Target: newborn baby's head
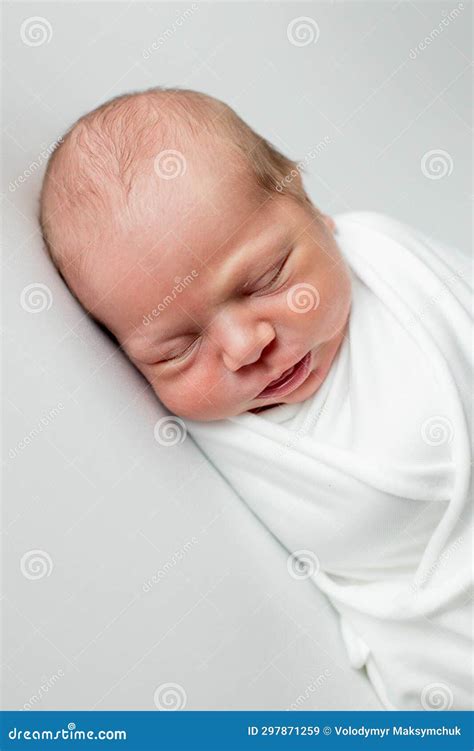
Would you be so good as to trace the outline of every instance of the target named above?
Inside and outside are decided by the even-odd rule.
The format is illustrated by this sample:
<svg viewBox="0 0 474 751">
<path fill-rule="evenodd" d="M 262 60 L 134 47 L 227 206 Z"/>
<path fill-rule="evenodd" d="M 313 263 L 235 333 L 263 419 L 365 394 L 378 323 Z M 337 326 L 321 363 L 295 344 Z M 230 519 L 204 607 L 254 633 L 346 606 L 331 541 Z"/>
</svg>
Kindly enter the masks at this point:
<svg viewBox="0 0 474 751">
<path fill-rule="evenodd" d="M 47 249 L 67 284 L 89 314 L 108 329 L 163 402 L 175 414 L 197 420 L 220 419 L 275 404 L 301 402 L 320 386 L 341 343 L 350 308 L 350 275 L 333 236 L 335 224 L 308 200 L 295 164 L 260 137 L 223 102 L 193 91 L 157 89 L 118 97 L 84 116 L 70 129 L 51 158 L 43 184 L 40 218 Z"/>
</svg>

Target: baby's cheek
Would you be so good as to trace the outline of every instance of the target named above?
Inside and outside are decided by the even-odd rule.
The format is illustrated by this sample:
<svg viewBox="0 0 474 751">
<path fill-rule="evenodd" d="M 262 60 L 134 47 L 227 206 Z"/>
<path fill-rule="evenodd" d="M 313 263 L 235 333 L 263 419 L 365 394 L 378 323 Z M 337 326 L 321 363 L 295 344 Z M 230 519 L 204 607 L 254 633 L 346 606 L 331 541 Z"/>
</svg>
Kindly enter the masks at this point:
<svg viewBox="0 0 474 751">
<path fill-rule="evenodd" d="M 167 408 L 176 415 L 198 420 L 203 419 L 209 419 L 208 415 L 215 409 L 217 394 L 207 380 L 194 375 L 192 369 L 185 375 L 179 375 L 165 384 L 155 384 L 154 389 L 160 399 Z"/>
<path fill-rule="evenodd" d="M 324 324 L 330 330 L 339 329 L 346 319 L 350 305 L 351 295 L 351 285 L 349 273 L 345 264 L 341 263 L 334 270 L 321 287 L 320 312 L 324 317 Z"/>
</svg>

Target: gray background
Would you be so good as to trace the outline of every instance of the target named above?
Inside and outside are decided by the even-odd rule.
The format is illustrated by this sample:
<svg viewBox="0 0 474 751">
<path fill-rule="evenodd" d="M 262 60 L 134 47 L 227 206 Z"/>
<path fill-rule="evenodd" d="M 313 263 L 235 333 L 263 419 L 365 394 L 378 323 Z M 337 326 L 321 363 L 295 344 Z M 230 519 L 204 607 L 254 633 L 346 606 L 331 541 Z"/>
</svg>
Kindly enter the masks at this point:
<svg viewBox="0 0 474 751">
<path fill-rule="evenodd" d="M 158 84 L 195 88 L 222 98 L 262 134 L 295 159 L 302 159 L 322 141 L 326 145 L 308 165 L 306 183 L 314 202 L 329 214 L 355 209 L 379 210 L 401 219 L 453 246 L 470 247 L 470 6 L 459 4 L 412 2 L 281 3 L 200 3 L 180 27 L 175 20 L 193 3 L 4 3 L 3 136 L 3 352 L 4 403 L 3 480 L 3 704 L 4 708 L 155 709 L 157 688 L 172 682 L 176 705 L 191 709 L 285 709 L 303 695 L 302 709 L 380 708 L 364 675 L 349 668 L 334 611 L 309 581 L 295 581 L 287 573 L 287 554 L 203 457 L 190 438 L 171 448 L 154 439 L 154 425 L 165 413 L 141 377 L 81 311 L 44 257 L 36 220 L 38 193 L 44 168 L 39 155 L 80 115 L 113 95 Z M 288 41 L 287 25 L 302 15 L 318 23 L 318 40 L 300 47 Z M 46 19 L 52 31 L 49 41 L 35 47 L 21 39 L 21 25 L 34 15 Z M 33 313 L 24 303 L 25 287 L 46 284 L 46 309 Z M 421 169 L 424 155 L 439 150 L 448 175 Z M 143 586 L 159 570 L 166 572 L 147 592 Z M 146 50 L 166 32 L 166 40 L 146 58 Z M 457 18 L 442 24 L 454 7 L 462 9 Z M 34 570 L 32 550 L 39 550 L 40 567 Z M 423 51 L 418 46 L 426 37 L 431 41 Z"/>
</svg>

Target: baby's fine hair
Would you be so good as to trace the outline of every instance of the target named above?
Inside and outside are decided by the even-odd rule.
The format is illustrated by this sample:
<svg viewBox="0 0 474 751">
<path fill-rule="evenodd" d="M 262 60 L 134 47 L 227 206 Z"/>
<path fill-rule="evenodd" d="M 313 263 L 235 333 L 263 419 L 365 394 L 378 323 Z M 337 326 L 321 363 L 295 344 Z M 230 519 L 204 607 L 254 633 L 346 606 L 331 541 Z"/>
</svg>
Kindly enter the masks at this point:
<svg viewBox="0 0 474 751">
<path fill-rule="evenodd" d="M 59 141 L 48 162 L 40 198 L 39 219 L 46 248 L 53 262 L 67 283 L 70 276 L 82 272 L 89 253 L 106 242 L 99 216 L 111 217 L 112 230 L 119 233 L 137 207 L 130 199 L 136 181 L 144 167 L 144 159 L 149 163 L 163 150 L 180 148 L 194 138 L 207 134 L 214 146 L 228 148 L 229 168 L 237 166 L 244 175 L 252 176 L 260 190 L 269 193 L 282 193 L 306 205 L 312 205 L 304 190 L 298 171 L 296 179 L 288 180 L 288 175 L 295 175 L 296 163 L 284 155 L 243 121 L 230 106 L 211 96 L 187 89 L 155 87 L 144 91 L 128 93 L 111 99 L 78 119 Z"/>
</svg>

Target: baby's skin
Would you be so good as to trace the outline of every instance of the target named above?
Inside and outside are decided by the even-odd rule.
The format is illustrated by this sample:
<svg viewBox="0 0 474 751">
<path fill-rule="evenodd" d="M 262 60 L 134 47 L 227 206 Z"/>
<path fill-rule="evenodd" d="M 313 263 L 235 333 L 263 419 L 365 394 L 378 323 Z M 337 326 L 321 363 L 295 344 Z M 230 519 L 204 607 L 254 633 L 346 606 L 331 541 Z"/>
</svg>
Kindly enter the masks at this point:
<svg viewBox="0 0 474 751">
<path fill-rule="evenodd" d="M 107 327 L 168 409 L 178 416 L 205 421 L 216 420 L 285 403 L 301 402 L 311 396 L 322 385 L 344 336 L 350 310 L 350 273 L 337 245 L 333 220 L 307 201 L 303 203 L 284 193 L 263 191 L 232 169 L 223 146 L 214 143 L 212 160 L 199 137 L 182 149 L 187 169 L 173 180 L 161 178 L 151 158 L 148 172 L 142 168 L 133 201 L 141 201 L 140 221 L 125 225 L 122 206 L 116 205 L 118 230 L 110 244 L 91 253 L 81 274 L 62 272 L 71 289 L 88 311 Z M 49 211 L 61 218 L 61 204 L 51 189 L 43 197 L 43 215 Z M 280 386 L 262 394 L 270 384 L 303 359 Z M 159 142 L 155 154 L 176 144 Z M 61 162 L 53 180 L 61 181 Z M 110 214 L 102 219 L 110 223 Z"/>
</svg>

